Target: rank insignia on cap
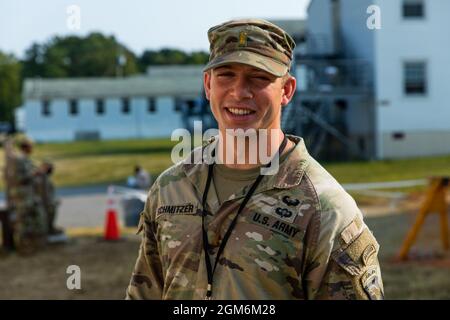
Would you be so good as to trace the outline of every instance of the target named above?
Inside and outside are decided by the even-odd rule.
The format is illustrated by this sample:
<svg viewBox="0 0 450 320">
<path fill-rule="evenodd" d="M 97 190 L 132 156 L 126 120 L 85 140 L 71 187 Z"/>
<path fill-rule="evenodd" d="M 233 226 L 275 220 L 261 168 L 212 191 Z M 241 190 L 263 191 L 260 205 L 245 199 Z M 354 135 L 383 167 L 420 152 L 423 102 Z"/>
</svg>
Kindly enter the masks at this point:
<svg viewBox="0 0 450 320">
<path fill-rule="evenodd" d="M 239 46 L 246 46 L 247 44 L 247 34 L 245 32 L 241 31 L 239 34 Z"/>
</svg>

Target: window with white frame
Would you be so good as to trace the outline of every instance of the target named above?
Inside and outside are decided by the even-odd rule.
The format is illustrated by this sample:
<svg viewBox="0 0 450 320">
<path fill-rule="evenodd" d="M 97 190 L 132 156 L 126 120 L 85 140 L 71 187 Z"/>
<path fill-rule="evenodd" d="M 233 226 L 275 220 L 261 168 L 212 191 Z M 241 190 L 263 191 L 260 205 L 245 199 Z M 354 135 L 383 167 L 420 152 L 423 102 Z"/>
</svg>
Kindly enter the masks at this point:
<svg viewBox="0 0 450 320">
<path fill-rule="evenodd" d="M 148 109 L 147 107 L 148 113 L 155 113 L 156 111 L 156 103 L 155 98 L 151 97 L 149 97 L 148 100 Z"/>
<path fill-rule="evenodd" d="M 414 62 L 404 62 L 404 93 L 407 95 L 425 95 L 427 92 L 427 66 L 425 62 Z"/>
<path fill-rule="evenodd" d="M 182 111 L 183 106 L 182 108 L 183 103 L 181 99 L 177 98 L 174 101 L 174 110 L 175 112 L 179 112 Z"/>
<path fill-rule="evenodd" d="M 102 115 L 106 112 L 105 111 L 104 99 L 97 99 L 96 102 L 96 112 L 98 115 Z"/>
<path fill-rule="evenodd" d="M 425 17 L 425 5 L 424 0 L 403 0 L 402 9 L 403 18 L 408 19 L 421 19 Z"/>
<path fill-rule="evenodd" d="M 122 97 L 122 113 L 125 114 L 129 114 L 131 109 L 130 108 L 130 101 L 128 97 L 124 97 L 123 99 Z"/>
<path fill-rule="evenodd" d="M 42 106 L 41 113 L 43 116 L 48 117 L 51 115 L 50 102 L 48 99 L 44 99 L 42 102 Z"/>
<path fill-rule="evenodd" d="M 69 114 L 73 116 L 77 115 L 79 111 L 78 108 L 78 101 L 76 99 L 72 99 L 70 100 L 69 101 Z"/>
</svg>

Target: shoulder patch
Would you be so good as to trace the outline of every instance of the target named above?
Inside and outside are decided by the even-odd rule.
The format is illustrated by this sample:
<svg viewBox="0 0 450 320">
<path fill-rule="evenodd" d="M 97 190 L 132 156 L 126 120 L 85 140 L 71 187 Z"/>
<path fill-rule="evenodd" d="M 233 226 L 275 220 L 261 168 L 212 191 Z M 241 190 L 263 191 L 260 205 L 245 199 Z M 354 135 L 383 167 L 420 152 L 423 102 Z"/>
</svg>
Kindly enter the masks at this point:
<svg viewBox="0 0 450 320">
<path fill-rule="evenodd" d="M 379 265 L 369 267 L 366 272 L 362 275 L 361 280 L 361 284 L 364 290 L 368 296 L 370 300 L 380 300 L 384 299 L 384 292 L 380 274 Z"/>
<path fill-rule="evenodd" d="M 350 274 L 354 276 L 360 275 L 365 271 L 367 266 L 371 264 L 373 258 L 376 257 L 376 253 L 378 252 L 379 246 L 376 240 L 368 228 L 364 228 L 360 235 L 356 237 L 353 241 L 346 246 L 341 247 L 332 254 L 333 259 L 345 270 Z"/>
<path fill-rule="evenodd" d="M 364 265 L 368 265 L 369 263 L 370 258 L 377 252 L 377 250 L 374 244 L 369 244 L 364 251 L 362 255 L 362 260 L 364 264 Z"/>
</svg>

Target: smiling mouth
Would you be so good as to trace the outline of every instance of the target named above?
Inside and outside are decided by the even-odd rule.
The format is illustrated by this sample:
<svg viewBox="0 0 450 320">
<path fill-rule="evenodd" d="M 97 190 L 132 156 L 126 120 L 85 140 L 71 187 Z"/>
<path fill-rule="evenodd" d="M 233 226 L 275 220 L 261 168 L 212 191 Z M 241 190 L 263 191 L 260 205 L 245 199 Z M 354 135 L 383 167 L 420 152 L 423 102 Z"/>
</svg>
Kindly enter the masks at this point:
<svg viewBox="0 0 450 320">
<path fill-rule="evenodd" d="M 225 108 L 227 111 L 234 115 L 241 116 L 247 115 L 255 113 L 255 111 L 249 109 L 235 108 Z"/>
</svg>

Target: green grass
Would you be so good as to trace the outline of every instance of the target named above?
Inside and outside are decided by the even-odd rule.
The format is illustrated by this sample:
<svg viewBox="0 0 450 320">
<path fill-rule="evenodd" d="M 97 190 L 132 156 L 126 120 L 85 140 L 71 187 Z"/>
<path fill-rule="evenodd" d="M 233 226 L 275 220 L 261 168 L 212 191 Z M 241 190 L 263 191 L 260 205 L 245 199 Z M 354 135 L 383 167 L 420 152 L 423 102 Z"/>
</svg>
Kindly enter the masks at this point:
<svg viewBox="0 0 450 320">
<path fill-rule="evenodd" d="M 326 163 L 322 165 L 341 183 L 357 183 L 394 181 L 424 179 L 433 176 L 450 176 L 450 155 L 445 156 L 427 157 L 405 159 L 372 161 L 363 161 L 340 163 Z M 427 185 L 419 185 L 414 187 L 394 188 L 382 189 L 386 192 L 395 191 L 409 194 L 414 193 L 421 193 L 426 189 Z M 383 198 L 377 197 L 366 196 L 356 192 L 349 192 L 359 204 L 369 204 L 375 201 L 379 202 Z"/>
<path fill-rule="evenodd" d="M 450 176 L 450 155 L 445 156 L 415 158 L 395 160 L 372 161 L 362 162 L 364 161 L 341 163 L 328 163 L 324 164 L 325 168 L 342 183 L 374 182 L 385 181 L 391 181 L 417 179 L 426 178 L 430 176 Z"/>
<path fill-rule="evenodd" d="M 57 186 L 70 186 L 124 182 L 127 176 L 131 174 L 135 165 L 140 164 L 155 177 L 172 164 L 170 154 L 172 147 L 178 142 L 173 142 L 168 139 L 155 139 L 151 140 L 126 140 L 41 144 L 36 145 L 33 157 L 37 162 L 48 159 L 55 163 L 55 173 L 54 180 Z M 374 182 L 424 178 L 434 175 L 450 175 L 450 155 L 448 156 L 432 157 L 397 160 L 337 163 L 325 163 L 324 167 L 341 183 Z M 3 167 L 4 161 L 3 150 L 0 149 L 0 166 Z M 3 188 L 3 181 L 1 181 L 0 188 Z"/>
<path fill-rule="evenodd" d="M 178 142 L 173 142 L 168 139 L 155 139 L 151 140 L 123 140 L 107 141 L 40 144 L 35 145 L 32 158 L 38 163 L 45 159 L 51 160 L 55 166 L 55 170 L 54 181 L 57 186 L 75 186 L 114 183 L 123 183 L 129 175 L 133 173 L 134 166 L 138 164 L 142 166 L 147 170 L 155 177 L 172 164 L 170 157 L 170 153 L 173 146 Z M 0 150 L 0 166 L 4 167 L 4 159 L 3 150 Z M 3 189 L 3 181 L 1 181 L 0 186 Z"/>
<path fill-rule="evenodd" d="M 37 144 L 35 148 L 35 157 L 40 159 L 47 158 L 55 159 L 80 158 L 96 156 L 138 155 L 159 154 L 169 155 L 172 148 L 177 142 L 173 142 L 168 139 L 152 139 L 150 140 L 121 140 L 99 141 L 88 141 L 64 143 L 59 143 Z"/>
</svg>

